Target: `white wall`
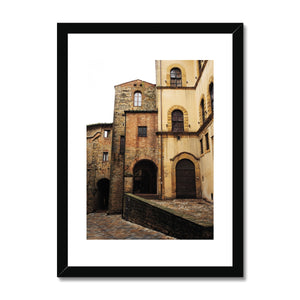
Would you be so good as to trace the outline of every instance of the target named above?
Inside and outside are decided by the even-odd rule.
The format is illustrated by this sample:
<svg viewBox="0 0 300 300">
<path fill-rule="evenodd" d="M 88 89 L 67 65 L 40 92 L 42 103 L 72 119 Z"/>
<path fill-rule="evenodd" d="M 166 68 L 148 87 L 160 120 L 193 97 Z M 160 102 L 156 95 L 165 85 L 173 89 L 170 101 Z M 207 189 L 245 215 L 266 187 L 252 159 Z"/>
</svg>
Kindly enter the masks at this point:
<svg viewBox="0 0 300 300">
<path fill-rule="evenodd" d="M 1 299 L 68 299 L 120 298 L 141 299 L 166 298 L 179 299 L 250 299 L 277 298 L 294 299 L 299 297 L 298 283 L 299 255 L 299 217 L 300 205 L 298 189 L 299 145 L 298 141 L 299 97 L 293 87 L 299 87 L 298 71 L 300 67 L 299 53 L 298 12 L 296 1 L 285 1 L 284 5 L 279 1 L 185 1 L 185 8 L 182 1 L 152 1 L 146 4 L 140 1 L 30 1 L 1 2 L 0 9 L 1 35 L 0 60 L 1 87 L 0 96 L 2 107 L 0 111 L 1 131 L 1 219 Z M 151 280 L 69 279 L 61 280 L 56 278 L 56 22 L 130 22 L 244 22 L 245 26 L 245 174 L 245 275 L 245 279 L 163 279 Z"/>
</svg>

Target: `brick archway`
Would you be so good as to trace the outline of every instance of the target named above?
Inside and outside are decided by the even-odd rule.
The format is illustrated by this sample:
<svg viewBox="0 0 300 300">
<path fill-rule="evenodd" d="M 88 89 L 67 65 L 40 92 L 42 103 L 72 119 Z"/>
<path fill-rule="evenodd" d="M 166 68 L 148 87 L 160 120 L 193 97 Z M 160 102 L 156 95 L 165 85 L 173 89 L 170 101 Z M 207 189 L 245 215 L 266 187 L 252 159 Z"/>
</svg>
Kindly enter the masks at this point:
<svg viewBox="0 0 300 300">
<path fill-rule="evenodd" d="M 136 194 L 156 194 L 157 192 L 157 166 L 150 160 L 139 160 L 135 165 L 133 169 L 133 193 Z"/>
</svg>

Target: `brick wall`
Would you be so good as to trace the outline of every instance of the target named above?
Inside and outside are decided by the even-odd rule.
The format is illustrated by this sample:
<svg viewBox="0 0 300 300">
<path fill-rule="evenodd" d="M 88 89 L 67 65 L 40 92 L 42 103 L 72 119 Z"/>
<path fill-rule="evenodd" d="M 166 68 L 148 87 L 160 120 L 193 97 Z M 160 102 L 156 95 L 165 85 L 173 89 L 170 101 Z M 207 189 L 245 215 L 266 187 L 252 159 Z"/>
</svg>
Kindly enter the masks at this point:
<svg viewBox="0 0 300 300">
<path fill-rule="evenodd" d="M 152 112 L 142 112 L 136 113 L 130 112 L 126 112 L 126 145 L 124 173 L 125 178 L 125 182 L 124 191 L 132 193 L 133 183 L 133 169 L 135 164 L 142 159 L 146 159 L 152 161 L 158 169 L 158 153 L 157 138 L 156 134 L 157 130 L 157 112 Z M 147 127 L 147 137 L 138 137 L 138 127 L 140 126 Z"/>
</svg>

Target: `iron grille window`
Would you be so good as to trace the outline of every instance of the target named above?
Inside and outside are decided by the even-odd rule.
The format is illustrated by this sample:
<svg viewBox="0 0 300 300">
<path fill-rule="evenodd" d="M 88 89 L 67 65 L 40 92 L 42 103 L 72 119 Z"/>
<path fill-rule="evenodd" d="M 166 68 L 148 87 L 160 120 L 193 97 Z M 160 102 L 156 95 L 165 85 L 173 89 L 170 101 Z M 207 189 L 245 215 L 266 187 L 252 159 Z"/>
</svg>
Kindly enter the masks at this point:
<svg viewBox="0 0 300 300">
<path fill-rule="evenodd" d="M 211 102 L 211 106 L 213 112 L 214 110 L 214 95 L 213 84 L 212 82 L 209 86 L 209 90 Z"/>
<path fill-rule="evenodd" d="M 175 132 L 183 132 L 184 130 L 184 119 L 182 111 L 178 110 L 174 110 L 172 113 L 172 131 Z"/>
<path fill-rule="evenodd" d="M 142 98 L 142 93 L 140 92 L 135 92 L 134 95 L 134 106 L 141 106 Z"/>
<path fill-rule="evenodd" d="M 178 68 L 173 68 L 170 73 L 171 82 L 171 86 L 176 87 L 181 87 L 182 85 L 182 81 L 181 70 Z"/>
<path fill-rule="evenodd" d="M 103 161 L 108 161 L 108 152 L 103 152 Z"/>
<path fill-rule="evenodd" d="M 125 136 L 121 136 L 120 139 L 120 154 L 124 154 L 125 152 Z"/>
<path fill-rule="evenodd" d="M 147 127 L 145 126 L 139 126 L 138 129 L 138 136 L 141 137 L 147 137 Z"/>
<path fill-rule="evenodd" d="M 209 133 L 205 134 L 206 144 L 206 149 L 209 150 L 209 139 L 208 134 Z"/>
</svg>

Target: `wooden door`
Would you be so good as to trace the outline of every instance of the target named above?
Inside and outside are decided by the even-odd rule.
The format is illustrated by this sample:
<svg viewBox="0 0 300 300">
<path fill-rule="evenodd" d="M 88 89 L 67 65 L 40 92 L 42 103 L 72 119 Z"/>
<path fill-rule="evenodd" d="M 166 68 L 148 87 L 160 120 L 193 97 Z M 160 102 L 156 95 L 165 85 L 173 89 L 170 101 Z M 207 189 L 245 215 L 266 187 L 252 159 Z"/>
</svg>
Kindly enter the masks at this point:
<svg viewBox="0 0 300 300">
<path fill-rule="evenodd" d="M 182 159 L 184 160 L 179 161 L 176 166 L 176 198 L 196 198 L 196 194 L 195 175 L 195 168 L 194 163 L 187 159 Z"/>
</svg>

